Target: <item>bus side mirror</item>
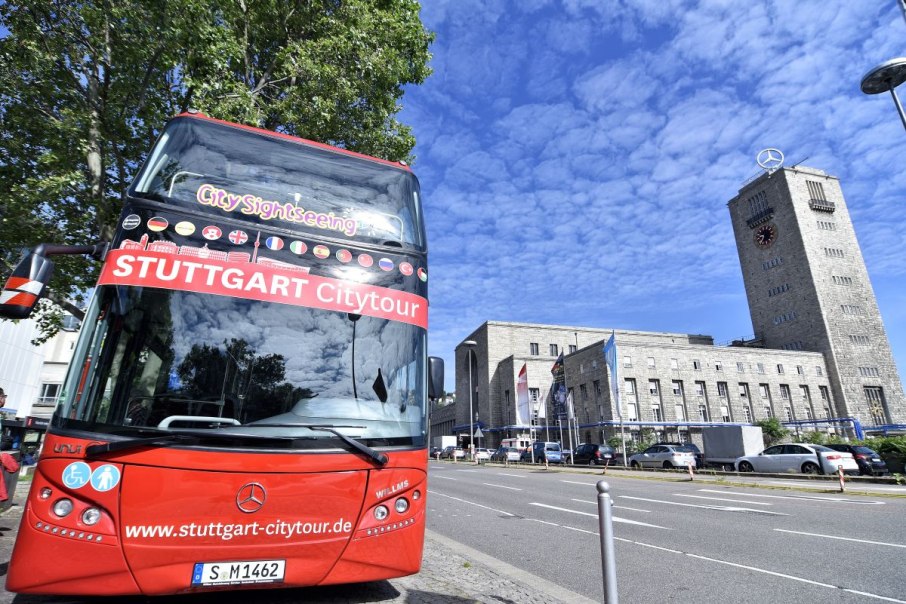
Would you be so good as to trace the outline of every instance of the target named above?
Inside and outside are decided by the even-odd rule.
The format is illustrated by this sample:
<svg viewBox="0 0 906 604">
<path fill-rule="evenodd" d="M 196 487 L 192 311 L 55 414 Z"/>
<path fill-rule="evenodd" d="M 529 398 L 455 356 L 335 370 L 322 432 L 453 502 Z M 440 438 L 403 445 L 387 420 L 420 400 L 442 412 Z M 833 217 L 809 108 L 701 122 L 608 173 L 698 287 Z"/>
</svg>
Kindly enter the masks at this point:
<svg viewBox="0 0 906 604">
<path fill-rule="evenodd" d="M 44 253 L 44 246 L 39 246 L 33 250 L 28 250 L 11 274 L 0 293 L 0 317 L 12 319 L 22 319 L 30 316 L 44 292 L 53 274 L 54 263 Z"/>
<path fill-rule="evenodd" d="M 442 358 L 438 357 L 428 357 L 428 396 L 432 399 L 439 399 L 443 392 L 444 382 L 444 362 Z"/>
</svg>

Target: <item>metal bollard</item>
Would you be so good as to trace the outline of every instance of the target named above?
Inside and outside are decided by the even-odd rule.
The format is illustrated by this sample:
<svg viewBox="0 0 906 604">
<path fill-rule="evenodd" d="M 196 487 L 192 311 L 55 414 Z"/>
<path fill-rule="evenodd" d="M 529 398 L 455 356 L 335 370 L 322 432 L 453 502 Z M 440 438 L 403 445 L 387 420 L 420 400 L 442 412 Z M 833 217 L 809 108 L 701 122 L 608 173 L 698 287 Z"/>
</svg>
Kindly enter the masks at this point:
<svg viewBox="0 0 906 604">
<path fill-rule="evenodd" d="M 688 468 L 688 472 L 690 477 L 690 481 L 694 481 L 694 475 L 693 466 L 690 462 L 688 465 L 687 463 Z"/>
<path fill-rule="evenodd" d="M 838 469 L 840 489 L 841 493 L 845 492 L 845 482 L 843 466 L 838 464 Z"/>
<path fill-rule="evenodd" d="M 618 604 L 613 526 L 612 507 L 612 500 L 609 494 L 609 484 L 603 480 L 596 483 L 598 494 L 597 498 L 603 574 L 604 604 Z"/>
</svg>

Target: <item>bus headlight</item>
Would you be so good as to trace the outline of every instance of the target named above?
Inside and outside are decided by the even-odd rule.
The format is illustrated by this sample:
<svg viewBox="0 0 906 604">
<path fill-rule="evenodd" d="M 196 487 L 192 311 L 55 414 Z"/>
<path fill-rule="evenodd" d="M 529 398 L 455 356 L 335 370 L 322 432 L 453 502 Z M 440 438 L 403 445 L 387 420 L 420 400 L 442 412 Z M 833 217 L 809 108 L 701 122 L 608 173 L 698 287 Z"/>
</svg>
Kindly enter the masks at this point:
<svg viewBox="0 0 906 604">
<path fill-rule="evenodd" d="M 82 512 L 81 519 L 83 523 L 89 526 L 95 525 L 99 521 L 101 517 L 101 513 L 99 509 L 91 507 Z"/>
<path fill-rule="evenodd" d="M 403 498 L 398 498 L 395 502 L 395 509 L 397 513 L 402 514 L 406 512 L 409 508 L 409 503 L 407 499 Z"/>
<path fill-rule="evenodd" d="M 61 518 L 65 517 L 72 512 L 73 508 L 73 504 L 71 500 L 67 498 L 63 498 L 56 501 L 53 505 L 53 513 L 57 516 Z"/>
<path fill-rule="evenodd" d="M 44 500 L 49 499 L 52 494 L 52 489 L 48 487 L 45 487 L 41 489 L 40 494 L 40 499 Z"/>
<path fill-rule="evenodd" d="M 374 516 L 376 520 L 380 521 L 384 521 L 389 515 L 389 511 L 387 507 L 383 505 L 379 505 L 374 510 Z"/>
</svg>

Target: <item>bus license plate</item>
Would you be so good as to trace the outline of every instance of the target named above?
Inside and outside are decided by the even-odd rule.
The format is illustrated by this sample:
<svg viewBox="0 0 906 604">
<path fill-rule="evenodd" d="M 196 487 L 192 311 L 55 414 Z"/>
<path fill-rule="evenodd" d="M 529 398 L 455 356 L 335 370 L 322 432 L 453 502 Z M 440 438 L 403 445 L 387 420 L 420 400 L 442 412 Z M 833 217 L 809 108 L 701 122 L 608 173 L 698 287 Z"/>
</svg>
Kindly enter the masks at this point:
<svg viewBox="0 0 906 604">
<path fill-rule="evenodd" d="M 285 560 L 260 560 L 256 561 L 236 561 L 205 563 L 195 563 L 192 578 L 192 586 L 227 585 L 236 584 L 282 582 L 284 578 Z"/>
</svg>

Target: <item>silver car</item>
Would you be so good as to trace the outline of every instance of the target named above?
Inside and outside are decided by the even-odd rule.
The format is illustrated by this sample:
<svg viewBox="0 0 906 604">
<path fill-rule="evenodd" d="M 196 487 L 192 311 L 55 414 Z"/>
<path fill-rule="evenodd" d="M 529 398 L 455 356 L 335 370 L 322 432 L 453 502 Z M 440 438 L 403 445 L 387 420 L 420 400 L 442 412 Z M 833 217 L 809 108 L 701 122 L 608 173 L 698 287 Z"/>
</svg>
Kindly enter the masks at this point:
<svg viewBox="0 0 906 604">
<path fill-rule="evenodd" d="M 798 443 L 776 445 L 768 448 L 756 455 L 741 457 L 735 461 L 736 471 L 745 472 L 784 473 L 789 472 L 801 472 L 807 474 L 835 474 L 838 470 L 838 466 L 842 466 L 845 473 L 858 473 L 858 465 L 851 453 L 837 451 L 821 445 Z"/>
<path fill-rule="evenodd" d="M 690 465 L 696 467 L 695 454 L 689 447 L 673 445 L 654 445 L 642 452 L 631 456 L 629 459 L 629 465 L 633 468 L 643 468 L 648 467 L 669 469 L 678 468 L 686 468 Z"/>
</svg>

